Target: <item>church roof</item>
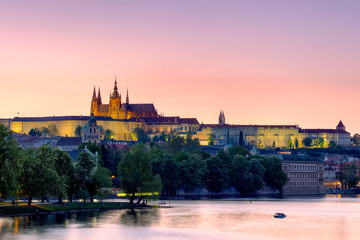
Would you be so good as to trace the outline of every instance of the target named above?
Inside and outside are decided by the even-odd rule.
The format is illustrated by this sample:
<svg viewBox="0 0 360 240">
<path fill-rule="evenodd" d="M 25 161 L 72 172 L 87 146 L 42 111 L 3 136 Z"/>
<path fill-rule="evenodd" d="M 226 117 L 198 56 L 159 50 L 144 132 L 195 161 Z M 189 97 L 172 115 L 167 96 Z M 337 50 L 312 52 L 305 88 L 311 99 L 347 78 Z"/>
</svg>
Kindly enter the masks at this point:
<svg viewBox="0 0 360 240">
<path fill-rule="evenodd" d="M 316 134 L 321 133 L 329 133 L 333 134 L 338 133 L 348 133 L 347 131 L 340 129 L 300 129 L 299 133 L 312 133 Z"/>
<path fill-rule="evenodd" d="M 82 140 L 81 137 L 61 137 L 57 143 L 56 145 L 59 146 L 78 146 L 82 144 Z"/>
<path fill-rule="evenodd" d="M 180 118 L 180 124 L 199 124 L 198 120 L 195 118 Z"/>
<path fill-rule="evenodd" d="M 128 111 L 137 112 L 156 112 L 155 108 L 153 104 L 126 104 L 126 107 Z"/>
<path fill-rule="evenodd" d="M 337 128 L 341 127 L 345 127 L 341 120 L 340 121 L 337 126 Z"/>
</svg>

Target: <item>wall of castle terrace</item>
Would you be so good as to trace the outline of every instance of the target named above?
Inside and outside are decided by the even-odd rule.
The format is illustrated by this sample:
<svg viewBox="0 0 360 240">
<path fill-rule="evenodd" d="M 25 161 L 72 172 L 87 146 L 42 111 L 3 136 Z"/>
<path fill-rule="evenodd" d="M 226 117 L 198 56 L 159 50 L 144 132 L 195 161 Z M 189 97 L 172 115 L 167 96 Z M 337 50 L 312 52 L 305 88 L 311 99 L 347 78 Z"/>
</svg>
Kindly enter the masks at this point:
<svg viewBox="0 0 360 240">
<path fill-rule="evenodd" d="M 271 125 L 265 126 L 267 125 L 263 126 L 260 126 L 256 127 L 257 131 L 257 146 L 261 148 L 264 148 L 273 147 L 273 146 L 282 148 L 284 147 L 288 147 L 289 143 L 289 140 L 291 140 L 292 144 L 295 144 L 296 138 L 300 144 L 299 133 L 299 127 L 295 125 Z"/>
<path fill-rule="evenodd" d="M 10 129 L 15 132 L 23 134 L 23 133 L 28 134 L 32 128 L 38 128 L 47 127 L 52 124 L 53 124 L 57 127 L 59 136 L 75 137 L 75 130 L 77 126 L 84 126 L 88 123 L 90 116 L 65 116 L 63 117 L 49 117 L 27 118 L 15 118 L 11 120 L 10 125 Z M 134 128 L 138 127 L 143 128 L 145 127 L 145 124 L 141 121 L 135 119 L 130 121 L 131 120 L 114 120 L 108 117 L 96 117 L 97 123 L 99 125 L 101 125 L 104 131 L 108 129 L 112 131 L 114 135 L 114 140 L 133 140 L 134 136 L 131 134 Z"/>
</svg>

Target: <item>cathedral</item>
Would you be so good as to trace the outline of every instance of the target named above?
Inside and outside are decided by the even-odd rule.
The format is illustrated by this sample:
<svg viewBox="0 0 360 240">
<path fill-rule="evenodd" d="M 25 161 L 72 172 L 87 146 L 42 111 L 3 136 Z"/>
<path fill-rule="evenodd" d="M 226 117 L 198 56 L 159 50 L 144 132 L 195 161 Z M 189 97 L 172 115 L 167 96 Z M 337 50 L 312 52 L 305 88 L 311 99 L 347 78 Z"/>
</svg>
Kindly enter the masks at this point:
<svg viewBox="0 0 360 240">
<path fill-rule="evenodd" d="M 153 104 L 130 104 L 129 99 L 128 91 L 127 90 L 126 100 L 124 103 L 122 102 L 121 95 L 118 91 L 116 77 L 113 91 L 109 99 L 109 104 L 103 104 L 101 98 L 100 87 L 98 91 L 98 96 L 96 96 L 96 91 L 94 86 L 93 94 L 91 102 L 91 106 L 90 115 L 97 117 L 99 116 L 104 117 L 110 117 L 114 119 L 124 120 L 134 118 L 155 117 L 159 117 L 159 116 Z"/>
</svg>

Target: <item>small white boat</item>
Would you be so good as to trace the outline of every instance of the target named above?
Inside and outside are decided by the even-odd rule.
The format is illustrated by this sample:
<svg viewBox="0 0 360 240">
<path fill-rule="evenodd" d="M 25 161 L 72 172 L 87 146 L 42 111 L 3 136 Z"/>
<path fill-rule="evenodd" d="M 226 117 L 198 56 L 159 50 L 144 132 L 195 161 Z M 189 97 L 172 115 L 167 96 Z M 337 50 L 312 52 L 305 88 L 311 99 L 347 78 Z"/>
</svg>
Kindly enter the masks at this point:
<svg viewBox="0 0 360 240">
<path fill-rule="evenodd" d="M 168 204 L 164 201 L 158 201 L 160 202 L 157 204 L 162 205 Z"/>
<path fill-rule="evenodd" d="M 283 213 L 280 213 L 278 212 L 274 214 L 274 218 L 284 218 L 287 216 Z"/>
</svg>

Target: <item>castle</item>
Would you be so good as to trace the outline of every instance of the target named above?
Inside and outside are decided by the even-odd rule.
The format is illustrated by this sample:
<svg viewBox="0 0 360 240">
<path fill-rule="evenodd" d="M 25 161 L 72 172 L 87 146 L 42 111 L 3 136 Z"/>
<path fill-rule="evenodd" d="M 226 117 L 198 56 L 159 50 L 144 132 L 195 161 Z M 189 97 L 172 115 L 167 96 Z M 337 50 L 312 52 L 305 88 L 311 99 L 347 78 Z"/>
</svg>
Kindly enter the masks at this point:
<svg viewBox="0 0 360 240">
<path fill-rule="evenodd" d="M 96 96 L 96 91 L 94 86 L 94 89 L 91 104 L 90 116 L 95 116 L 110 117 L 113 119 L 128 119 L 133 118 L 154 117 L 158 117 L 158 115 L 153 104 L 130 104 L 129 99 L 128 90 L 126 97 L 126 102 L 122 103 L 121 95 L 118 91 L 116 77 L 113 92 L 110 96 L 109 100 L 109 104 L 102 104 L 100 89 L 100 87 L 98 91 L 98 96 Z"/>
<path fill-rule="evenodd" d="M 163 134 L 176 134 L 184 137 L 189 130 L 193 133 L 193 137 L 199 139 L 200 145 L 205 145 L 209 144 L 209 136 L 215 136 L 214 145 L 242 145 L 250 147 L 265 148 L 292 148 L 303 147 L 302 140 L 306 138 L 316 141 L 323 138 L 325 148 L 332 142 L 338 145 L 346 146 L 351 145 L 350 133 L 345 130 L 344 125 L 341 120 L 335 129 L 303 129 L 296 125 L 234 125 L 226 124 L 224 111 L 221 111 L 218 119 L 218 124 L 199 124 L 196 118 L 182 118 L 178 116 L 160 116 L 152 103 L 142 104 L 131 104 L 129 100 L 129 95 L 127 90 L 125 102 L 122 102 L 121 94 L 119 93 L 116 78 L 113 91 L 110 95 L 109 104 L 103 104 L 99 88 L 97 96 L 95 86 L 93 93 L 90 106 L 90 116 L 74 116 L 40 117 L 16 117 L 12 119 L 0 119 L 0 123 L 6 126 L 11 130 L 17 133 L 23 133 L 28 134 L 32 128 L 40 128 L 55 125 L 58 131 L 58 136 L 67 136 L 71 137 L 75 136 L 75 130 L 79 125 L 88 133 L 86 139 L 93 133 L 99 130 L 91 130 L 88 125 L 90 118 L 96 121 L 103 131 L 107 130 L 111 131 L 115 140 L 129 141 L 130 140 L 137 140 L 133 130 L 136 128 L 142 128 L 151 138 L 157 135 Z"/>
</svg>

